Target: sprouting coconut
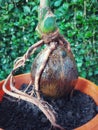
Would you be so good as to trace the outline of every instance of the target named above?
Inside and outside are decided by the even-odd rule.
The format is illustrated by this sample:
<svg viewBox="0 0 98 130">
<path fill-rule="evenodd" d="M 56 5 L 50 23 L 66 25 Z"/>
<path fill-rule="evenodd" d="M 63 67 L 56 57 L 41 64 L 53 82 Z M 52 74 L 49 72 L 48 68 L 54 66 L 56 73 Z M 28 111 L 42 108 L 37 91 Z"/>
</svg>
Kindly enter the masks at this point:
<svg viewBox="0 0 98 130">
<path fill-rule="evenodd" d="M 27 51 L 23 56 L 16 59 L 13 70 L 12 71 L 5 81 L 4 85 L 3 83 L 3 88 L 4 92 L 13 97 L 21 99 L 36 105 L 46 116 L 54 127 L 61 128 L 59 129 L 64 130 L 61 126 L 56 123 L 56 118 L 55 113 L 52 107 L 45 101 L 41 98 L 40 93 L 40 92 L 47 96 L 55 97 L 55 98 L 67 95 L 72 93 L 74 87 L 78 78 L 78 74 L 77 69 L 73 55 L 71 51 L 69 43 L 64 38 L 59 32 L 59 30 L 57 27 L 56 23 L 56 19 L 50 8 L 49 4 L 49 0 L 40 0 L 39 15 L 39 22 L 37 27 L 37 31 L 39 34 L 42 40 L 41 40 L 30 47 Z M 14 75 L 16 70 L 22 66 L 24 66 L 26 61 L 30 56 L 30 55 L 34 53 L 39 46 L 44 45 L 42 44 L 46 44 L 46 48 L 40 52 L 36 58 L 35 59 L 33 64 L 31 68 L 31 81 L 30 83 L 24 92 L 23 92 L 15 87 L 15 82 Z M 29 94 L 26 93 L 27 90 L 32 83 L 33 78 L 34 80 L 34 84 L 31 93 Z M 6 87 L 7 84 L 10 79 L 10 87 L 12 91 L 9 91 Z"/>
<path fill-rule="evenodd" d="M 54 15 L 51 11 L 49 7 L 49 2 L 48 0 L 42 1 L 44 0 L 40 1 L 39 16 L 39 23 L 37 27 L 37 30 L 39 34 L 44 41 L 44 43 L 48 46 L 43 50 L 41 51 L 35 59 L 31 69 L 31 74 L 33 79 L 35 79 L 35 89 L 38 90 L 48 96 L 56 97 L 60 97 L 64 95 L 67 95 L 71 93 L 78 77 L 78 74 L 74 58 L 72 52 L 71 52 L 69 43 L 65 40 L 63 36 L 61 36 L 58 30 L 56 23 L 56 19 Z M 50 48 L 53 44 L 54 48 Z"/>
<path fill-rule="evenodd" d="M 66 96 L 71 93 L 74 87 L 78 77 L 77 69 L 75 63 L 74 58 L 70 50 L 69 52 L 64 46 L 58 46 L 49 56 L 49 57 L 45 65 L 44 64 L 44 68 L 40 74 L 39 85 L 39 91 L 48 96 L 55 97 L 55 98 L 60 97 L 65 95 Z M 31 69 L 31 74 L 33 79 L 35 79 L 40 70 L 41 66 L 43 65 L 43 61 L 44 61 L 46 57 L 45 58 L 48 48 L 47 46 L 47 48 L 40 52 L 36 58 L 35 59 Z"/>
</svg>

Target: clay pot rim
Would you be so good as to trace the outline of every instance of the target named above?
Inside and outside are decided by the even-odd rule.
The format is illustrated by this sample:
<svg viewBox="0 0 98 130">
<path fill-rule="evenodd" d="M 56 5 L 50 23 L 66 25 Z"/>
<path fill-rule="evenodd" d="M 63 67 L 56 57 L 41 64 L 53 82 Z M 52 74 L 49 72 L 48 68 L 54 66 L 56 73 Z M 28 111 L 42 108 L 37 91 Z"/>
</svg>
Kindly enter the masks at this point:
<svg viewBox="0 0 98 130">
<path fill-rule="evenodd" d="M 91 96 L 93 98 L 97 105 L 98 105 L 98 86 L 96 85 L 92 82 L 88 80 L 81 77 L 79 77 L 77 83 L 75 87 L 75 89 L 77 89 L 84 93 L 86 93 L 86 94 Z M 98 113 L 96 116 L 85 124 L 79 127 L 74 129 L 75 130 L 98 130 Z M 20 85 L 21 87 L 21 84 L 25 83 L 29 83 L 29 82 L 31 79 L 30 73 L 24 73 L 26 74 L 22 74 L 15 76 L 16 82 L 16 86 L 18 89 Z M 4 94 L 4 93 L 2 89 L 2 86 L 4 82 L 4 81 L 3 79 L 0 83 L 0 100 L 1 102 Z M 9 84 L 8 82 L 7 87 L 9 90 Z"/>
</svg>

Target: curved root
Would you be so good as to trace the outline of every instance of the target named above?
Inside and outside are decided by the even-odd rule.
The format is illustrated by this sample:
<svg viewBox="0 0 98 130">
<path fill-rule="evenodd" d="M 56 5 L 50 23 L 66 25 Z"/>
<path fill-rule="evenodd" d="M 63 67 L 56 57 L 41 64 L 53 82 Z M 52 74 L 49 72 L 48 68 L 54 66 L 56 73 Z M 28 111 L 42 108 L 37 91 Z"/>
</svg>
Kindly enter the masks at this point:
<svg viewBox="0 0 98 130">
<path fill-rule="evenodd" d="M 37 96 L 37 98 L 32 95 L 32 96 L 26 93 L 26 91 L 22 92 L 22 91 L 17 89 L 15 86 L 14 76 L 13 75 L 18 68 L 25 65 L 26 60 L 27 60 L 32 53 L 34 53 L 34 52 L 37 48 L 39 46 L 43 44 L 43 40 L 42 40 L 37 43 L 31 46 L 28 50 L 23 56 L 18 58 L 18 59 L 15 60 L 15 63 L 14 68 L 5 81 L 3 85 L 3 91 L 7 94 L 18 99 L 22 99 L 23 100 L 31 103 L 37 106 L 45 115 L 49 120 L 51 123 L 55 128 L 60 128 L 58 129 L 63 130 L 65 129 L 60 126 L 61 125 L 56 124 L 56 118 L 55 113 L 51 105 L 49 104 L 45 101 L 44 101 Z M 54 43 L 55 44 L 50 44 L 49 48 L 47 52 L 47 55 L 43 64 L 41 67 L 38 75 L 40 76 L 36 78 L 35 81 L 35 87 L 38 91 L 39 90 L 39 86 L 38 88 L 39 83 L 38 83 L 42 72 L 45 66 L 49 56 L 52 51 L 56 48 L 56 44 Z M 10 87 L 12 91 L 9 91 L 6 87 L 6 86 L 9 80 L 10 82 Z"/>
<path fill-rule="evenodd" d="M 7 91 L 6 85 L 8 81 L 9 79 L 10 81 L 11 75 L 9 75 L 5 81 L 3 85 L 3 89 L 5 93 L 9 95 L 18 99 L 22 99 L 23 100 L 31 103 L 37 106 L 46 116 L 54 127 L 61 128 L 59 129 L 64 130 L 60 125 L 56 124 L 55 112 L 54 111 L 50 105 L 46 102 L 42 100 L 37 99 L 39 98 L 32 97 L 29 95 L 16 89 L 15 87 L 14 91 L 16 92 L 12 92 L 8 90 Z"/>
</svg>

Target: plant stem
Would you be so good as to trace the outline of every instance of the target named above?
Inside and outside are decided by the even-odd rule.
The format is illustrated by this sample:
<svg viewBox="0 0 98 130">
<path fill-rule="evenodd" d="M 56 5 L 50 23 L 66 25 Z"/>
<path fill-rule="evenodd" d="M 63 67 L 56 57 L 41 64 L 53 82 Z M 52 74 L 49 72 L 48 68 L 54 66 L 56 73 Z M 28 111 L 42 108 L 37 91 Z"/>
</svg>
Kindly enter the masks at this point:
<svg viewBox="0 0 98 130">
<path fill-rule="evenodd" d="M 36 29 L 36 30 L 41 38 L 45 35 L 55 32 L 57 29 L 56 18 L 54 14 L 52 12 L 50 8 L 50 0 L 40 0 L 40 6 L 38 12 L 38 22 L 39 20 L 38 25 Z"/>
<path fill-rule="evenodd" d="M 86 19 L 86 1 L 84 1 L 84 16 Z"/>
<path fill-rule="evenodd" d="M 50 7 L 50 0 L 40 0 L 40 7 L 44 7 L 42 8 L 46 7 Z"/>
</svg>

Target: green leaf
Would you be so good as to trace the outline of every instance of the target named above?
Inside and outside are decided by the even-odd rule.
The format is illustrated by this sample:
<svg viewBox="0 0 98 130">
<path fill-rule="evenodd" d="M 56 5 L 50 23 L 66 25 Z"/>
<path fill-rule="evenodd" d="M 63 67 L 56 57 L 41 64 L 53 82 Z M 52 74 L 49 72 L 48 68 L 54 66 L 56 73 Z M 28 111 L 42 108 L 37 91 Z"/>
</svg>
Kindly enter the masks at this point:
<svg viewBox="0 0 98 130">
<path fill-rule="evenodd" d="M 57 7 L 61 5 L 62 1 L 63 0 L 57 0 L 54 4 L 55 7 Z"/>
<path fill-rule="evenodd" d="M 76 64 L 78 65 L 76 66 L 81 67 L 82 66 L 82 62 Z"/>
<path fill-rule="evenodd" d="M 92 70 L 91 72 L 90 70 L 88 73 L 89 76 L 92 76 L 93 74 Z"/>
<path fill-rule="evenodd" d="M 69 4 L 68 3 L 64 3 L 63 5 L 63 9 L 68 10 L 69 6 Z"/>
<path fill-rule="evenodd" d="M 32 12 L 35 11 L 37 11 L 38 7 L 36 6 L 35 5 L 33 9 L 32 7 Z"/>
<path fill-rule="evenodd" d="M 87 71 L 82 71 L 81 76 L 85 78 L 86 78 L 87 73 L 85 72 Z"/>
<path fill-rule="evenodd" d="M 73 3 L 75 3 L 79 0 L 72 0 Z"/>
<path fill-rule="evenodd" d="M 83 16 L 83 12 L 81 11 L 77 11 L 76 13 L 76 17 L 77 19 L 81 19 Z"/>
<path fill-rule="evenodd" d="M 0 0 L 0 6 L 2 4 L 2 0 Z"/>
<path fill-rule="evenodd" d="M 90 31 L 89 31 L 85 33 L 85 38 L 89 38 L 89 37 L 93 36 L 93 33 Z"/>
<path fill-rule="evenodd" d="M 68 35 L 69 37 L 73 37 L 76 33 L 76 31 L 74 30 L 72 31 L 68 31 Z"/>
<path fill-rule="evenodd" d="M 95 70 L 94 74 L 97 75 L 98 75 L 98 70 Z"/>
<path fill-rule="evenodd" d="M 29 6 L 25 6 L 23 8 L 25 14 L 26 12 L 26 14 L 30 13 L 30 7 Z"/>
<path fill-rule="evenodd" d="M 9 4 L 8 9 L 10 11 L 14 8 L 14 4 Z"/>
<path fill-rule="evenodd" d="M 14 0 L 15 3 L 17 3 L 21 0 Z"/>
</svg>

